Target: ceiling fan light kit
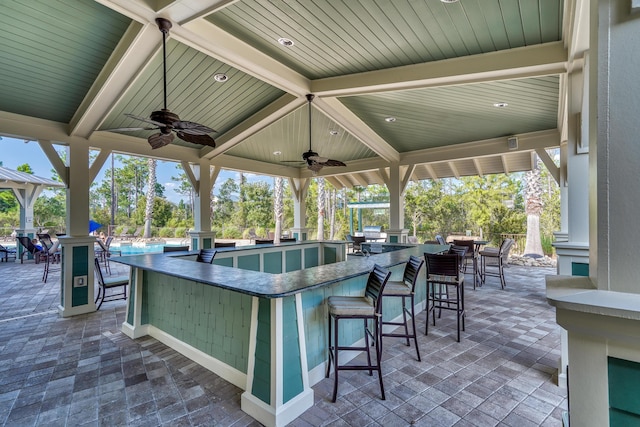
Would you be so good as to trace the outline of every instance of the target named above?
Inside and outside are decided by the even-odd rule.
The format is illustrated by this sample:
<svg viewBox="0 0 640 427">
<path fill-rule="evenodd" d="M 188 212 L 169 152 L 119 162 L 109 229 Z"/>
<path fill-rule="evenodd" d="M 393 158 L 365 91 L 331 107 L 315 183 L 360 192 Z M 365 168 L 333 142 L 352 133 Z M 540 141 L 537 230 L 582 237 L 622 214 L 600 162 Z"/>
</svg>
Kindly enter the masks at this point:
<svg viewBox="0 0 640 427">
<path fill-rule="evenodd" d="M 306 97 L 308 101 L 308 111 L 309 133 L 309 150 L 301 155 L 303 159 L 307 164 L 307 168 L 316 174 L 325 166 L 346 166 L 346 164 L 340 161 L 321 157 L 317 153 L 312 150 L 312 144 L 311 146 L 312 139 L 311 116 L 311 103 L 315 96 L 312 94 L 307 94 Z"/>
<path fill-rule="evenodd" d="M 215 140 L 208 134 L 216 131 L 206 126 L 195 122 L 181 120 L 178 115 L 170 111 L 167 107 L 167 72 L 166 37 L 172 25 L 171 21 L 164 18 L 156 18 L 156 23 L 163 36 L 163 96 L 164 104 L 161 110 L 152 112 L 149 118 L 146 118 L 131 114 L 124 114 L 128 117 L 155 125 L 157 127 L 106 129 L 111 131 L 159 130 L 159 132 L 148 137 L 148 142 L 154 150 L 155 149 L 168 145 L 174 140 L 174 133 L 182 140 L 190 143 L 215 147 Z"/>
</svg>

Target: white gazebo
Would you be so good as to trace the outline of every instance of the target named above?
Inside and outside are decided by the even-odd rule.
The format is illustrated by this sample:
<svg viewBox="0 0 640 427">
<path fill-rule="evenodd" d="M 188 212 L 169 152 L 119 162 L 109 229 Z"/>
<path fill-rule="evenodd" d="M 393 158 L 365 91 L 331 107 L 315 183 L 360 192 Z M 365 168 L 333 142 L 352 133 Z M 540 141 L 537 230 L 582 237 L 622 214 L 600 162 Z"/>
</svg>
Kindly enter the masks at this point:
<svg viewBox="0 0 640 427">
<path fill-rule="evenodd" d="M 54 187 L 66 187 L 63 183 L 50 179 L 41 177 L 31 174 L 10 169 L 0 166 L 0 190 L 11 189 L 20 205 L 20 225 L 16 232 L 18 236 L 25 236 L 34 237 L 35 231 L 33 223 L 33 208 L 36 200 L 45 188 Z M 18 247 L 19 252 L 16 260 L 20 260 L 21 250 L 23 248 Z"/>
</svg>

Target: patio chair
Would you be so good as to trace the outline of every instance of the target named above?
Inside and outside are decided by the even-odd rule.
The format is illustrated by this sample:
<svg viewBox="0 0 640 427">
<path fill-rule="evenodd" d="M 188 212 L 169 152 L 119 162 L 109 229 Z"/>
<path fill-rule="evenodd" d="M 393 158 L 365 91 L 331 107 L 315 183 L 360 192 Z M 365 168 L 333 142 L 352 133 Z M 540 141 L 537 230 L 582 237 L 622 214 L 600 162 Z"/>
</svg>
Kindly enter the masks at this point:
<svg viewBox="0 0 640 427">
<path fill-rule="evenodd" d="M 97 303 L 99 299 L 100 301 L 96 309 L 99 310 L 104 301 L 110 301 L 122 299 L 126 300 L 127 298 L 126 288 L 129 283 L 129 276 L 118 276 L 105 278 L 102 273 L 99 260 L 96 256 L 94 259 L 95 268 L 94 272 L 98 282 L 98 293 L 94 302 Z M 113 293 L 107 296 L 106 293 L 107 289 L 112 289 L 122 287 L 122 291 Z"/>
<path fill-rule="evenodd" d="M 235 247 L 236 247 L 236 242 L 214 242 L 214 248 Z"/>
<path fill-rule="evenodd" d="M 446 254 L 434 254 L 424 253 L 426 265 L 427 283 L 427 308 L 426 306 L 427 317 L 425 323 L 425 334 L 428 334 L 429 314 L 432 314 L 433 325 L 435 326 L 436 320 L 435 312 L 438 308 L 440 317 L 441 309 L 456 311 L 457 327 L 457 341 L 460 342 L 460 330 L 465 330 L 464 286 L 464 276 L 461 271 L 460 255 L 458 253 Z M 455 289 L 455 298 L 450 298 L 449 288 Z"/>
<path fill-rule="evenodd" d="M 437 244 L 445 245 L 447 244 L 446 240 L 440 235 L 436 235 L 435 238 L 435 240 L 439 243 Z"/>
<path fill-rule="evenodd" d="M 361 244 L 365 242 L 366 238 L 363 236 L 353 236 L 349 234 L 349 235 L 346 236 L 347 241 L 351 243 L 352 253 L 362 253 L 362 249 Z"/>
<path fill-rule="evenodd" d="M 262 239 L 258 238 L 254 240 L 254 242 L 256 245 L 263 244 L 272 244 L 275 242 L 271 239 Z"/>
<path fill-rule="evenodd" d="M 466 274 L 468 262 L 471 261 L 471 265 L 473 269 L 474 280 L 473 281 L 473 287 L 475 291 L 477 283 L 478 269 L 478 264 L 477 259 L 478 255 L 475 249 L 476 246 L 474 240 L 462 240 L 454 239 L 452 243 L 456 246 L 460 246 L 468 248 L 465 253 L 462 266 L 463 266 L 463 272 Z"/>
<path fill-rule="evenodd" d="M 164 247 L 163 245 L 163 253 L 174 252 L 189 251 L 189 247 L 188 245 L 176 246 L 169 246 L 165 245 Z"/>
<path fill-rule="evenodd" d="M 15 261 L 16 257 L 16 249 L 14 248 L 8 248 L 0 244 L 0 262 L 4 260 L 5 262 L 9 262 L 9 257 L 12 257 Z"/>
<path fill-rule="evenodd" d="M 421 358 L 418 346 L 415 318 L 415 303 L 414 299 L 415 293 L 415 288 L 419 273 L 425 261 L 412 255 L 405 266 L 402 281 L 388 281 L 384 289 L 382 296 L 384 300 L 391 297 L 397 297 L 401 298 L 401 302 L 403 319 L 397 322 L 393 321 L 381 321 L 382 326 L 387 325 L 404 327 L 404 332 L 381 332 L 381 337 L 396 337 L 405 338 L 407 346 L 410 346 L 410 338 L 414 339 L 417 356 L 417 360 L 421 362 Z M 407 315 L 409 316 L 412 324 L 411 331 L 409 331 Z M 405 302 L 409 299 L 409 305 Z"/>
<path fill-rule="evenodd" d="M 382 294 L 391 274 L 387 269 L 375 264 L 369 275 L 363 296 L 351 296 L 332 295 L 327 298 L 328 315 L 328 348 L 329 352 L 325 378 L 329 377 L 332 363 L 334 367 L 334 384 L 332 402 L 336 401 L 338 385 L 338 372 L 345 370 L 366 370 L 371 376 L 373 371 L 377 371 L 382 400 L 386 400 L 381 369 L 382 351 L 381 347 L 382 339 Z M 339 331 L 339 320 L 347 320 L 350 325 L 353 319 L 358 319 L 364 327 L 364 346 L 352 346 L 340 345 L 338 337 L 348 335 Z M 366 364 L 351 364 L 341 365 L 338 359 L 341 351 L 359 351 L 366 352 Z M 373 345 L 375 349 L 375 365 L 372 361 L 370 350 Z"/>
<path fill-rule="evenodd" d="M 407 238 L 407 242 L 411 244 L 418 244 L 419 241 L 418 240 L 417 236 L 408 236 Z"/>
<path fill-rule="evenodd" d="M 210 248 L 208 249 L 201 249 L 198 254 L 196 260 L 197 262 L 206 263 L 212 264 L 214 259 L 217 252 L 215 249 Z"/>
<path fill-rule="evenodd" d="M 60 256 L 59 241 L 53 242 L 49 234 L 37 234 L 40 242 L 43 248 L 42 255 L 45 264 L 44 266 L 43 277 L 42 279 L 45 284 L 47 280 L 49 272 L 50 272 L 51 264 L 60 263 Z"/>
<path fill-rule="evenodd" d="M 111 275 L 110 262 L 110 257 L 113 255 L 121 256 L 121 250 L 112 250 L 110 247 L 113 241 L 114 237 L 112 236 L 108 236 L 105 242 L 98 238 L 97 241 L 99 247 L 96 251 L 96 255 L 103 263 L 107 272 Z"/>
<path fill-rule="evenodd" d="M 506 238 L 502 242 L 499 248 L 489 247 L 484 249 L 479 252 L 481 263 L 480 271 L 481 287 L 485 282 L 487 276 L 499 277 L 502 289 L 506 287 L 506 282 L 504 274 L 504 268 L 508 263 L 508 258 L 510 250 L 514 243 L 514 239 Z"/>
<path fill-rule="evenodd" d="M 250 241 L 255 241 L 255 239 L 259 238 L 255 232 L 255 228 L 254 230 L 253 228 L 248 231 L 248 236 Z"/>
<path fill-rule="evenodd" d="M 15 238 L 21 244 L 24 249 L 20 257 L 21 263 L 23 263 L 25 255 L 30 254 L 34 257 L 35 263 L 39 263 L 45 257 L 43 249 L 36 247 L 33 243 L 30 237 L 26 236 L 19 236 Z"/>
</svg>

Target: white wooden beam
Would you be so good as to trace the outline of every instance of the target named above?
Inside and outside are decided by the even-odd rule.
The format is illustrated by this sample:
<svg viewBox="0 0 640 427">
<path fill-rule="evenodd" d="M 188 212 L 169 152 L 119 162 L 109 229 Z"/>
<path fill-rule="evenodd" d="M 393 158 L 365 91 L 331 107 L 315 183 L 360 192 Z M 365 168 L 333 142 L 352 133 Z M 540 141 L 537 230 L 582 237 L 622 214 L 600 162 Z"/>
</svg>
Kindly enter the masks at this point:
<svg viewBox="0 0 640 427">
<path fill-rule="evenodd" d="M 359 95 L 440 86 L 455 85 L 539 76 L 560 74 L 566 72 L 567 51 L 562 42 L 548 43 L 455 58 L 418 64 L 315 80 L 311 84 L 311 91 L 320 97 L 335 96 Z"/>
<path fill-rule="evenodd" d="M 559 186 L 560 184 L 560 169 L 555 163 L 546 150 L 542 149 L 536 149 L 535 151 L 546 167 L 550 174 L 554 179 Z"/>
<path fill-rule="evenodd" d="M 483 175 L 482 167 L 478 158 L 474 158 L 473 160 L 474 166 L 479 177 L 482 177 Z"/>
<path fill-rule="evenodd" d="M 194 190 L 194 191 L 197 195 L 199 192 L 199 179 L 196 177 L 193 168 L 195 166 L 188 162 L 182 161 L 181 165 L 189 182 Z"/>
<path fill-rule="evenodd" d="M 405 194 L 404 193 L 409 182 L 415 170 L 416 165 L 414 164 L 412 165 L 408 165 L 406 166 L 404 171 L 401 175 L 401 194 Z M 401 173 L 403 168 L 404 167 L 401 167 Z"/>
<path fill-rule="evenodd" d="M 38 139 L 38 143 L 65 185 L 67 188 L 69 185 L 69 167 L 64 164 L 64 163 L 50 141 L 45 139 Z"/>
<path fill-rule="evenodd" d="M 93 183 L 98 174 L 111 153 L 111 150 L 107 149 L 101 149 L 98 155 L 94 160 L 90 167 L 89 172 L 89 183 Z"/>
</svg>

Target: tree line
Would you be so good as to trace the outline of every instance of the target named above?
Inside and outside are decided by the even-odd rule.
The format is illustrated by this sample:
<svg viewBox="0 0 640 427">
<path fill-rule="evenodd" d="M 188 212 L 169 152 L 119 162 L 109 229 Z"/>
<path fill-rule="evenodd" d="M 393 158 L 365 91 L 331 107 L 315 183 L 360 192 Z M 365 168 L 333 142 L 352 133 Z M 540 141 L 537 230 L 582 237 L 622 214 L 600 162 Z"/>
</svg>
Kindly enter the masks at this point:
<svg viewBox="0 0 640 427">
<path fill-rule="evenodd" d="M 527 230 L 526 199 L 526 181 L 524 173 L 502 174 L 411 182 L 406 189 L 404 198 L 405 228 L 420 241 L 433 239 L 436 234 L 445 235 L 469 231 L 474 236 L 480 235 L 497 245 L 503 233 L 524 234 Z M 117 154 L 100 182 L 93 182 L 90 192 L 90 215 L 93 220 L 105 225 L 114 224 L 113 234 L 131 233 L 145 225 L 145 219 L 150 219 L 150 234 L 155 237 L 186 237 L 187 230 L 193 228 L 195 194 L 180 164 L 176 164 L 175 189 L 182 197 L 178 204 L 166 199 L 164 186 L 155 182 L 155 166 L 147 159 Z M 246 238 L 251 230 L 261 237 L 276 231 L 276 211 L 281 222 L 279 228 L 284 232 L 293 226 L 293 196 L 287 180 L 266 177 L 262 180 L 249 182 L 245 174 L 240 173 L 238 179 L 230 178 L 215 184 L 212 190 L 210 207 L 212 227 L 218 237 L 233 239 Z M 389 209 L 363 209 L 360 224 L 358 215 L 346 206 L 351 202 L 389 202 L 389 193 L 384 185 L 357 186 L 350 189 L 337 189 L 322 178 L 313 178 L 308 188 L 306 226 L 313 230 L 309 238 L 317 238 L 319 233 L 326 239 L 344 239 L 353 225 L 356 230 L 368 225 L 389 226 Z M 539 169 L 540 206 L 539 213 L 540 234 L 545 253 L 551 253 L 552 233 L 560 228 L 560 199 L 558 187 L 545 169 Z M 66 216 L 65 189 L 55 189 L 37 199 L 34 209 L 34 224 L 36 228 L 63 230 Z M 19 223 L 19 207 L 11 191 L 1 191 L 0 196 L 0 224 L 5 228 L 16 228 Z M 149 188 L 153 188 L 153 209 L 147 209 Z M 17 169 L 32 173 L 30 166 L 26 164 Z M 58 178 L 52 169 L 52 179 Z M 274 205 L 277 199 L 281 206 Z"/>
</svg>

